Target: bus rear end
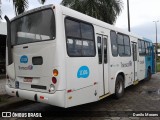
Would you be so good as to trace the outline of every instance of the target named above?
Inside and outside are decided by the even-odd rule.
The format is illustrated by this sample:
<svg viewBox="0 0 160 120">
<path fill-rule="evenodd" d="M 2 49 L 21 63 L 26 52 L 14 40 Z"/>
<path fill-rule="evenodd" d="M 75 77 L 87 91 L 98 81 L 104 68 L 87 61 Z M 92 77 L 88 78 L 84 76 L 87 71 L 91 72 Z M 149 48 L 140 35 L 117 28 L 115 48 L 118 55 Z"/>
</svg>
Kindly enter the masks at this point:
<svg viewBox="0 0 160 120">
<path fill-rule="evenodd" d="M 6 86 L 6 90 L 9 95 L 27 99 L 46 103 L 51 104 L 56 106 L 65 107 L 64 103 L 64 85 L 61 85 L 60 78 L 60 66 L 59 68 L 60 63 L 57 51 L 58 47 L 56 45 L 57 38 L 56 37 L 55 6 L 48 6 L 42 8 L 36 9 L 21 15 L 13 19 L 9 24 L 8 20 L 8 26 L 11 32 L 8 31 L 8 38 L 7 42 L 11 41 L 7 45 L 7 62 L 8 64 L 7 69 L 7 73 L 9 77 Z"/>
</svg>

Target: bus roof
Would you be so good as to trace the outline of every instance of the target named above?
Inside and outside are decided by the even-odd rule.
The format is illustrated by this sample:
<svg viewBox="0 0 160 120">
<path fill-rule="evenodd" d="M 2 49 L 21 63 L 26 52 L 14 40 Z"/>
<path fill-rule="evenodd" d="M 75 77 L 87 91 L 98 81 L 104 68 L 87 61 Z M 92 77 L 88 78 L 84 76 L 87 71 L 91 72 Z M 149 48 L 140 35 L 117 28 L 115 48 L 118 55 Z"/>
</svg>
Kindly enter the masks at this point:
<svg viewBox="0 0 160 120">
<path fill-rule="evenodd" d="M 153 41 L 147 38 L 143 38 L 143 40 L 150 42 L 151 42 Z"/>
<path fill-rule="evenodd" d="M 14 21 L 14 20 L 19 18 L 23 16 L 37 11 L 49 8 L 54 8 L 52 7 L 58 8 L 62 10 L 63 14 L 76 18 L 77 18 L 84 21 L 91 23 L 98 26 L 104 27 L 104 28 L 113 30 L 117 32 L 123 33 L 131 36 L 134 37 L 141 39 L 144 39 L 143 37 L 130 32 L 124 30 L 116 27 L 113 25 L 111 25 L 105 22 L 101 21 L 97 19 L 84 14 L 69 8 L 58 4 L 49 4 L 51 5 L 47 5 L 33 9 L 25 12 L 13 18 L 12 21 Z M 146 40 L 152 42 L 151 40 L 145 38 L 145 41 Z"/>
<path fill-rule="evenodd" d="M 111 25 L 107 23 L 97 19 L 84 14 L 76 11 L 67 7 L 63 6 L 60 5 L 62 9 L 63 13 L 63 14 L 68 15 L 72 17 L 74 17 L 87 22 L 94 24 L 98 26 L 99 26 L 109 29 L 122 33 L 129 35 L 133 37 L 136 37 L 142 39 L 143 37 L 130 32 L 124 30 L 116 27 L 113 25 Z"/>
</svg>

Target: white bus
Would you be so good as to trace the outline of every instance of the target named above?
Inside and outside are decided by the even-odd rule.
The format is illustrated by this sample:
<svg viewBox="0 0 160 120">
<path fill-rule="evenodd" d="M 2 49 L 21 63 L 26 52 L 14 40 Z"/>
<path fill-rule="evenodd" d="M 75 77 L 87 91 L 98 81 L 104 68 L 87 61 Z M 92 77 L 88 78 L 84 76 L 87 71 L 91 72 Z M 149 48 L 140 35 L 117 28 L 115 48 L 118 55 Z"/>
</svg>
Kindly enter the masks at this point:
<svg viewBox="0 0 160 120">
<path fill-rule="evenodd" d="M 98 101 L 112 94 L 119 98 L 124 94 L 124 88 L 137 83 L 146 77 L 150 80 L 151 75 L 154 70 L 152 42 L 146 39 L 134 35 L 128 32 L 118 29 L 111 25 L 73 10 L 60 5 L 48 5 L 43 7 L 37 8 L 24 13 L 14 18 L 10 21 L 6 16 L 8 27 L 7 50 L 7 74 L 9 77 L 6 84 L 6 90 L 9 95 L 53 105 L 66 108 L 87 103 Z"/>
</svg>

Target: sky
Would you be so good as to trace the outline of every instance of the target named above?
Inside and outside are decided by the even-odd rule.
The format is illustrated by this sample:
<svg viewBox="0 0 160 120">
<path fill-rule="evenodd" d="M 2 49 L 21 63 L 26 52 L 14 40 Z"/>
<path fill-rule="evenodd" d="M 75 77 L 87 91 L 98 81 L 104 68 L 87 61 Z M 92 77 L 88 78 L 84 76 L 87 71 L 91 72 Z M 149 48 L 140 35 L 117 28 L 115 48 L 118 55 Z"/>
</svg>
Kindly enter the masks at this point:
<svg viewBox="0 0 160 120">
<path fill-rule="evenodd" d="M 129 0 L 130 8 L 130 16 L 131 32 L 147 38 L 153 40 L 151 41 L 155 42 L 156 33 L 155 28 L 155 23 L 152 21 L 156 21 L 159 20 L 159 22 L 157 22 L 158 40 L 159 44 L 160 42 L 160 4 L 160 0 Z M 127 9 L 127 0 L 122 0 L 123 4 L 123 8 L 121 13 L 120 16 L 119 15 L 116 22 L 114 25 L 119 28 L 126 30 L 128 30 L 128 26 Z M 10 19 L 14 17 L 15 16 L 12 0 L 0 0 L 2 4 L 1 6 L 2 10 L 2 16 L 7 15 Z M 28 10 L 41 6 L 42 6 L 39 2 L 39 0 L 28 0 L 29 2 L 29 6 Z M 45 4 L 44 5 L 56 3 L 60 4 L 61 0 L 46 0 Z"/>
</svg>

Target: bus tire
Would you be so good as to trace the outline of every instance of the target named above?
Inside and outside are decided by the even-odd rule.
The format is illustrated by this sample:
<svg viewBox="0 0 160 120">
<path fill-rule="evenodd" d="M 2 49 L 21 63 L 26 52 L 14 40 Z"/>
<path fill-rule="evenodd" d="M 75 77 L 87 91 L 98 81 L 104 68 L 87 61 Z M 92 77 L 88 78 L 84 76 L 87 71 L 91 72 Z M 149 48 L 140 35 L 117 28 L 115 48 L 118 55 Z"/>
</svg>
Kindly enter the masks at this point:
<svg viewBox="0 0 160 120">
<path fill-rule="evenodd" d="M 148 69 L 147 72 L 147 80 L 150 80 L 152 76 L 151 69 Z"/>
<path fill-rule="evenodd" d="M 122 75 L 118 75 L 116 79 L 115 88 L 115 98 L 117 99 L 121 98 L 124 94 L 124 79 Z"/>
</svg>

